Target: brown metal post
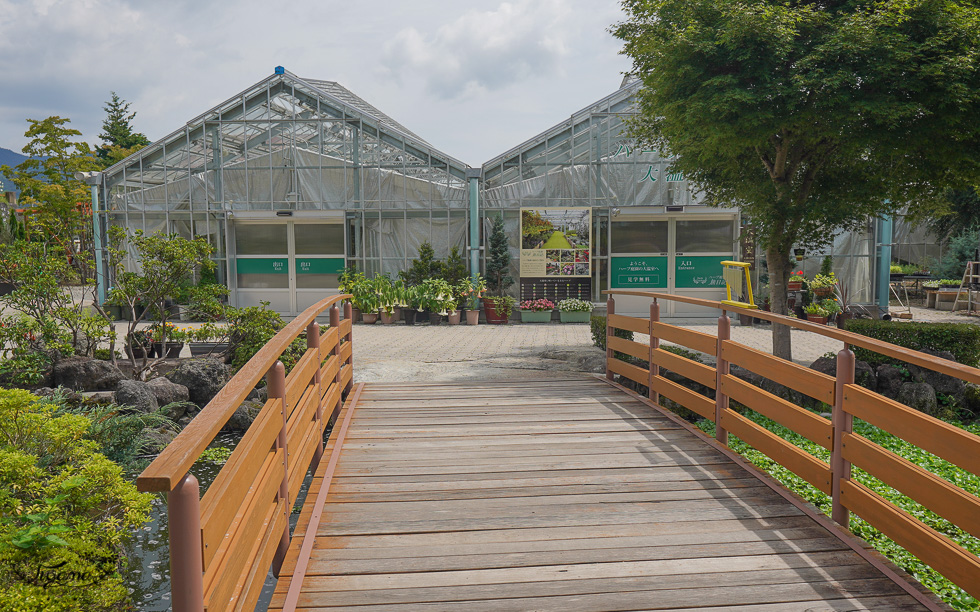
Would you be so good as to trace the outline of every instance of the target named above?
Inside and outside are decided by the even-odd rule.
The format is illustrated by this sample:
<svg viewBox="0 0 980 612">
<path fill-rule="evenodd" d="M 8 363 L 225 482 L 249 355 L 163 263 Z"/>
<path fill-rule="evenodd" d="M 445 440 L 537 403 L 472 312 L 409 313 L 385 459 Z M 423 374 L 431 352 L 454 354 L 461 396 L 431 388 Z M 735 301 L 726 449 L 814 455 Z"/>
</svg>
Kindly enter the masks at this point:
<svg viewBox="0 0 980 612">
<path fill-rule="evenodd" d="M 845 433 L 851 433 L 853 417 L 844 410 L 844 397 L 845 385 L 854 383 L 855 377 L 855 356 L 847 344 L 837 355 L 837 363 L 835 393 L 835 402 L 832 410 L 833 446 L 831 461 L 832 485 L 832 519 L 844 528 L 849 528 L 849 510 L 841 503 L 841 481 L 851 479 L 851 463 L 843 458 L 843 437 Z"/>
<path fill-rule="evenodd" d="M 171 572 L 171 599 L 174 612 L 204 612 L 203 574 L 203 557 L 199 485 L 197 479 L 189 472 L 168 495 L 168 511 Z"/>
<path fill-rule="evenodd" d="M 613 329 L 610 323 L 610 317 L 615 314 L 615 301 L 614 297 L 610 296 L 607 299 L 607 315 L 606 338 L 606 378 L 611 381 L 613 380 L 614 376 L 609 367 L 609 363 L 614 357 L 614 352 L 610 346 L 609 340 L 613 335 Z"/>
<path fill-rule="evenodd" d="M 650 382 L 648 386 L 650 400 L 659 405 L 659 394 L 653 388 L 653 378 L 659 376 L 660 370 L 659 366 L 653 363 L 654 350 L 659 349 L 660 343 L 660 339 L 655 334 L 654 323 L 660 321 L 660 308 L 657 299 L 654 299 L 650 306 L 650 356 L 649 360 Z"/>
<path fill-rule="evenodd" d="M 353 308 L 351 302 L 347 301 L 344 305 L 344 318 L 350 320 L 353 318 Z M 353 385 L 353 376 L 343 391 L 344 395 L 348 395 Z M 352 343 L 353 329 L 353 325 L 351 325 L 351 330 L 346 337 L 347 342 Z M 352 366 L 353 364 L 353 350 L 351 350 L 351 354 L 346 363 Z"/>
<path fill-rule="evenodd" d="M 335 329 L 339 328 L 341 319 L 339 307 L 336 304 L 329 309 L 330 327 Z M 332 354 L 338 357 L 338 368 L 335 377 L 335 381 L 339 387 L 341 380 L 341 368 L 342 364 L 339 363 L 340 347 L 341 337 L 338 335 L 337 341 L 332 350 Z M 339 394 L 337 403 L 333 410 L 334 419 L 338 416 L 343 403 L 342 394 Z"/>
<path fill-rule="evenodd" d="M 277 449 L 282 449 L 284 454 L 283 475 L 280 485 L 278 499 L 285 502 L 284 511 L 288 517 L 291 509 L 288 490 L 289 460 L 287 445 L 287 419 L 289 412 L 285 395 L 285 368 L 281 361 L 277 361 L 270 369 L 266 376 L 269 399 L 277 398 L 281 399 L 282 413 L 282 425 L 276 443 Z M 278 548 L 273 560 L 273 573 L 277 578 L 288 548 L 290 538 L 288 520 L 287 521 Z"/>
<path fill-rule="evenodd" d="M 313 384 L 315 389 L 314 391 L 317 405 L 315 415 L 314 425 L 321 433 L 323 429 L 322 423 L 323 413 L 320 363 L 319 354 L 321 340 L 320 335 L 320 326 L 315 320 L 307 326 L 307 345 L 308 349 L 315 349 L 317 357 L 317 366 L 314 375 Z M 313 457 L 312 466 L 317 466 L 323 453 L 323 438 L 322 434 L 318 438 L 318 445 Z"/>
<path fill-rule="evenodd" d="M 715 430 L 715 436 L 717 441 L 727 446 L 728 442 L 728 432 L 722 425 L 722 416 L 729 406 L 729 397 L 722 392 L 722 381 L 724 376 L 728 374 L 730 370 L 728 362 L 722 358 L 722 343 L 731 338 L 731 324 L 727 312 L 723 310 L 718 320 L 718 329 L 716 351 Z"/>
</svg>

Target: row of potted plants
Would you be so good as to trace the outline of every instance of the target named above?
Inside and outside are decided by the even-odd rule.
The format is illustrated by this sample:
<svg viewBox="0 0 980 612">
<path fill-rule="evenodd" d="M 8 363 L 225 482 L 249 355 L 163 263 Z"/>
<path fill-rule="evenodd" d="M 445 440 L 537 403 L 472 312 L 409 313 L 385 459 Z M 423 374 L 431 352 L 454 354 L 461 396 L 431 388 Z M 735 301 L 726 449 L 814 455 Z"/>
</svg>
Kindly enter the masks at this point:
<svg viewBox="0 0 980 612">
<path fill-rule="evenodd" d="M 228 349 L 228 327 L 207 323 L 197 328 L 176 326 L 168 322 L 162 324 L 158 323 L 135 331 L 132 336 L 132 345 L 127 347 L 127 351 L 132 351 L 134 358 L 155 357 L 178 358 L 185 344 L 189 343 L 192 356 L 198 356 L 222 353 Z M 166 343 L 162 342 L 165 335 Z"/>
<path fill-rule="evenodd" d="M 585 323 L 589 321 L 594 304 L 590 301 L 573 298 L 568 298 L 561 300 L 556 304 L 551 300 L 544 298 L 533 299 L 521 301 L 519 305 L 522 322 L 551 322 L 552 314 L 556 307 L 559 312 L 559 318 L 562 323 Z"/>
</svg>

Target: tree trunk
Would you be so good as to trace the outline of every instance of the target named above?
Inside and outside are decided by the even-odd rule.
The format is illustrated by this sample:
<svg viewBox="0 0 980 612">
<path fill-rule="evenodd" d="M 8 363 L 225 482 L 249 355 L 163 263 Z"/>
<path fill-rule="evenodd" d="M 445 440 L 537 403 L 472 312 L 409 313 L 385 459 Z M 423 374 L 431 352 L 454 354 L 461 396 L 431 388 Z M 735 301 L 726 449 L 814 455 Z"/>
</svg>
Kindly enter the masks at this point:
<svg viewBox="0 0 980 612">
<path fill-rule="evenodd" d="M 789 248 L 781 249 L 777 244 L 768 248 L 766 252 L 770 286 L 771 311 L 776 314 L 787 315 L 788 311 L 787 292 L 788 280 L 791 270 L 789 263 Z M 785 325 L 774 323 L 772 329 L 773 355 L 792 361 L 791 328 Z"/>
</svg>

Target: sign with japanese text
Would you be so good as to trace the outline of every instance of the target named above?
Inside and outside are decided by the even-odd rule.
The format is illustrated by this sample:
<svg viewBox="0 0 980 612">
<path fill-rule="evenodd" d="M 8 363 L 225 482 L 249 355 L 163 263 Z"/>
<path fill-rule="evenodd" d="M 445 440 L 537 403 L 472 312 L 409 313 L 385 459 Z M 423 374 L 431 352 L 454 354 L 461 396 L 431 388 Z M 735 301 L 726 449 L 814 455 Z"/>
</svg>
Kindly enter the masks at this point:
<svg viewBox="0 0 980 612">
<path fill-rule="evenodd" d="M 636 257 L 621 256 L 615 256 L 610 258 L 610 283 L 612 289 L 663 289 L 667 288 L 667 270 L 668 258 L 664 256 Z"/>
</svg>

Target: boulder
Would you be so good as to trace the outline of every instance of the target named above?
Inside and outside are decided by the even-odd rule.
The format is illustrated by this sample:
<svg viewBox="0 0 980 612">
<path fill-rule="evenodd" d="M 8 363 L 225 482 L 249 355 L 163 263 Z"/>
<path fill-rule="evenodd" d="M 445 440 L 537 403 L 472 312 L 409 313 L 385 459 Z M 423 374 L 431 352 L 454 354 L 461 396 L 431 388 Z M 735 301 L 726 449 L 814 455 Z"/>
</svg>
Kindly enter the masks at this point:
<svg viewBox="0 0 980 612">
<path fill-rule="evenodd" d="M 245 432 L 258 415 L 265 403 L 252 400 L 246 400 L 237 408 L 235 412 L 223 427 L 223 431 L 232 432 Z"/>
<path fill-rule="evenodd" d="M 877 378 L 875 370 L 866 362 L 862 361 L 857 361 L 855 364 L 855 383 L 863 387 L 873 391 L 877 390 Z"/>
<path fill-rule="evenodd" d="M 878 367 L 876 372 L 878 385 L 878 393 L 884 396 L 892 399 L 896 399 L 902 386 L 905 383 L 902 371 L 897 366 L 889 364 L 883 364 Z"/>
<path fill-rule="evenodd" d="M 253 389 L 249 394 L 246 399 L 260 402 L 265 403 L 268 399 L 268 390 L 265 386 Z"/>
<path fill-rule="evenodd" d="M 809 367 L 816 371 L 836 378 L 836 357 L 820 357 L 812 363 Z"/>
<path fill-rule="evenodd" d="M 129 380 L 124 380 L 119 382 L 116 391 L 116 402 L 121 406 L 129 406 L 141 412 L 147 413 L 156 411 L 159 407 L 157 400 L 147 383 L 141 381 Z"/>
<path fill-rule="evenodd" d="M 63 386 L 76 391 L 111 391 L 126 377 L 118 367 L 109 362 L 86 357 L 71 357 L 58 361 L 54 366 L 52 374 L 53 386 Z"/>
<path fill-rule="evenodd" d="M 201 408 L 207 405 L 230 379 L 229 368 L 219 359 L 204 358 L 186 360 L 165 376 L 169 380 L 188 389 L 189 401 Z"/>
<path fill-rule="evenodd" d="M 146 382 L 151 390 L 157 398 L 159 404 L 163 405 L 174 402 L 184 402 L 189 401 L 189 391 L 186 386 L 175 383 L 164 377 L 156 377 Z"/>
<path fill-rule="evenodd" d="M 904 382 L 898 393 L 897 401 L 926 414 L 933 416 L 937 415 L 938 411 L 938 404 L 935 389 L 930 385 L 926 383 L 912 382 Z"/>
<path fill-rule="evenodd" d="M 115 395 L 115 391 L 95 391 L 93 392 L 82 392 L 81 394 L 86 401 L 95 404 L 107 404 L 116 403 Z"/>
</svg>

